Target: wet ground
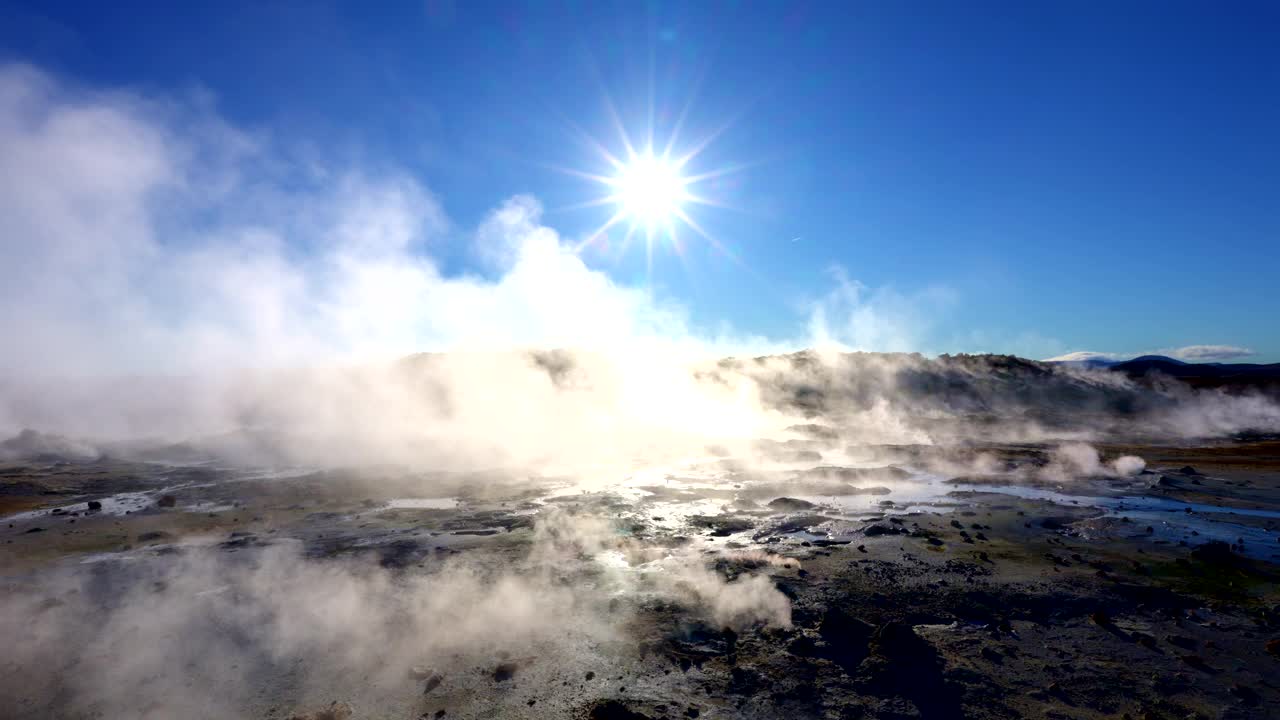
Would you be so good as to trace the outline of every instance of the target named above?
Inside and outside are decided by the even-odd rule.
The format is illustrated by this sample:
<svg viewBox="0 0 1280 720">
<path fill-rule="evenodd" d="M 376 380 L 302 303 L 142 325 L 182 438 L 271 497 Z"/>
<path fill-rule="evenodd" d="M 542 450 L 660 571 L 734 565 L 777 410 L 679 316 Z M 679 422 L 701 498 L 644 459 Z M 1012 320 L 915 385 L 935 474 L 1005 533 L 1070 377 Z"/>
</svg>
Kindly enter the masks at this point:
<svg viewBox="0 0 1280 720">
<path fill-rule="evenodd" d="M 424 474 L 392 468 L 351 470 L 162 465 L 118 460 L 31 460 L 0 467 L 0 574 L 14 651 L 6 660 L 0 697 L 7 717 L 199 717 L 542 718 L 841 718 L 845 717 L 1262 718 L 1280 715 L 1280 440 L 1214 441 L 1191 447 L 1097 444 L 1100 457 L 1072 463 L 1054 443 L 955 447 L 839 445 L 819 428 L 798 428 L 788 440 L 760 444 L 749 458 L 715 452 L 672 465 L 572 479 L 501 472 Z M 420 602 L 414 593 L 442 600 L 408 621 L 378 604 L 383 595 Z M 314 603 L 331 568 L 341 568 L 351 601 Z M 266 607 L 271 642 L 253 636 L 247 611 Z M 151 615 L 126 614 L 147 600 L 163 632 L 147 633 Z M 138 669 L 110 668 L 120 652 L 138 657 Z M 323 637 L 350 625 L 361 631 L 328 645 Z M 1141 457 L 1145 468 L 1114 462 L 1123 455 Z"/>
</svg>

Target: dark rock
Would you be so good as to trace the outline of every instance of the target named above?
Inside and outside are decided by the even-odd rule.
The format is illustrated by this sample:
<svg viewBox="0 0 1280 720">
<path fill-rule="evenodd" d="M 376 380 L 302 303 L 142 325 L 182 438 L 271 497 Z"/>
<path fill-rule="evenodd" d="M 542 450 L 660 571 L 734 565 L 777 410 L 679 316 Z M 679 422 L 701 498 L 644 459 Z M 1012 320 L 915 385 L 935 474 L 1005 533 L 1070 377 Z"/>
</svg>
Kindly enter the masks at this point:
<svg viewBox="0 0 1280 720">
<path fill-rule="evenodd" d="M 852 672 L 867 655 L 869 642 L 876 630 L 874 626 L 854 616 L 845 608 L 836 607 L 827 610 L 818 626 L 818 633 L 826 646 L 820 654 L 838 664 L 848 672 Z"/>
<path fill-rule="evenodd" d="M 800 511 L 815 508 L 815 504 L 804 500 L 788 497 L 780 497 L 769 502 L 768 506 L 774 509 L 786 512 Z"/>
<path fill-rule="evenodd" d="M 100 511 L 103 507 L 101 502 L 96 500 L 92 500 L 87 502 L 87 511 Z"/>
<path fill-rule="evenodd" d="M 333 701 L 329 707 L 311 714 L 291 716 L 290 720 L 348 720 L 352 717 L 353 711 L 350 705 L 344 702 Z"/>
<path fill-rule="evenodd" d="M 948 683 L 944 676 L 945 663 L 937 651 L 907 623 L 892 621 L 879 627 L 870 640 L 868 658 L 859 666 L 858 681 L 863 690 L 882 697 L 894 695 L 907 699 L 915 706 L 916 712 L 910 715 L 925 718 L 943 718 L 964 717 L 957 688 Z"/>
<path fill-rule="evenodd" d="M 377 548 L 378 561 L 380 566 L 387 568 L 404 568 L 417 563 L 427 554 L 428 548 L 423 547 L 413 540 L 398 540 Z"/>
<path fill-rule="evenodd" d="M 751 520 L 744 518 L 720 516 L 710 516 L 698 515 L 689 517 L 688 521 L 691 526 L 710 530 L 710 535 L 714 537 L 722 537 L 752 529 L 755 525 Z"/>
<path fill-rule="evenodd" d="M 1187 465 L 1182 467 L 1177 471 L 1181 474 L 1188 475 L 1199 475 L 1203 474 L 1198 471 L 1192 466 Z"/>
<path fill-rule="evenodd" d="M 171 508 L 176 506 L 176 497 L 172 495 L 163 495 L 158 499 L 157 504 L 158 507 Z"/>
<path fill-rule="evenodd" d="M 586 681 L 590 681 L 594 679 L 595 675 L 596 674 L 592 671 L 587 671 L 584 677 Z"/>
<path fill-rule="evenodd" d="M 808 478 L 834 478 L 846 481 L 882 481 L 886 480 L 897 481 L 910 477 L 910 473 L 896 466 L 888 466 L 872 468 L 854 468 L 838 466 L 818 466 L 802 472 L 800 476 Z"/>
<path fill-rule="evenodd" d="M 818 646 L 814 639 L 809 636 L 804 634 L 800 634 L 789 643 L 787 650 L 790 654 L 802 657 L 816 657 L 820 655 Z"/>
<path fill-rule="evenodd" d="M 1183 655 L 1179 655 L 1179 659 L 1192 667 L 1199 669 L 1208 669 L 1205 661 L 1201 656 L 1193 654 L 1185 654 Z"/>
<path fill-rule="evenodd" d="M 220 549 L 234 550 L 253 546 L 259 543 L 255 535 L 242 533 L 240 534 L 233 533 L 229 539 L 219 544 Z"/>
<path fill-rule="evenodd" d="M 1259 702 L 1260 698 L 1256 691 L 1249 687 L 1235 682 L 1230 689 L 1231 694 L 1239 698 L 1247 705 L 1255 705 Z"/>
<path fill-rule="evenodd" d="M 493 673 L 493 679 L 497 682 L 503 682 L 511 680 L 514 676 L 518 668 L 515 663 L 507 662 L 496 666 Z"/>
<path fill-rule="evenodd" d="M 752 695 L 759 692 L 764 684 L 762 674 L 752 669 L 734 665 L 730 673 L 730 689 L 732 693 L 743 695 Z"/>
<path fill-rule="evenodd" d="M 1157 645 L 1154 636 L 1136 631 L 1129 634 L 1129 636 L 1132 640 L 1146 648 L 1151 649 L 1156 649 Z"/>
<path fill-rule="evenodd" d="M 1201 562 L 1212 564 L 1235 564 L 1240 558 L 1232 550 L 1228 543 L 1221 541 L 1211 541 L 1195 547 L 1190 554 L 1192 559 Z"/>
<path fill-rule="evenodd" d="M 617 700 L 604 700 L 596 703 L 591 709 L 589 715 L 590 720 L 650 720 L 649 716 L 633 711 Z"/>
<path fill-rule="evenodd" d="M 898 534 L 902 531 L 896 527 L 877 524 L 873 524 L 863 529 L 863 536 L 872 537 L 889 534 Z"/>
<path fill-rule="evenodd" d="M 892 492 L 890 488 L 882 486 L 875 486 L 859 487 L 855 486 L 850 488 L 846 493 L 852 495 L 886 495 Z"/>
</svg>

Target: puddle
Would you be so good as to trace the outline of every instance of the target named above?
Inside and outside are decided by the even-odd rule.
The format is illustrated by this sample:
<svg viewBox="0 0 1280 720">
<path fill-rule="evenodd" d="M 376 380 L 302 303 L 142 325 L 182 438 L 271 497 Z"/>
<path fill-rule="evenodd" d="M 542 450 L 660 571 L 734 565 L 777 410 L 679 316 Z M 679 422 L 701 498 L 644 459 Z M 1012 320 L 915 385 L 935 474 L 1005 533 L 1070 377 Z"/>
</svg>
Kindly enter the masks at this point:
<svg viewBox="0 0 1280 720">
<path fill-rule="evenodd" d="M 131 551 L 126 552 L 118 552 L 96 553 L 87 555 L 79 560 L 79 564 L 93 564 L 102 562 L 121 561 L 134 561 L 139 559 L 138 555 Z"/>
<path fill-rule="evenodd" d="M 453 498 L 400 498 L 390 500 L 387 504 L 387 508 L 392 509 L 433 509 L 442 510 L 453 509 L 459 506 L 459 501 Z"/>
<path fill-rule="evenodd" d="M 217 503 L 205 501 L 185 505 L 179 509 L 185 512 L 198 513 L 218 513 L 225 512 L 237 509 L 235 505 L 222 503 Z"/>
<path fill-rule="evenodd" d="M 1280 520 L 1280 510 L 1229 507 L 1179 501 L 1163 497 L 1107 494 L 1107 489 L 1084 482 L 1052 489 L 1011 484 L 970 486 L 946 483 L 948 476 L 917 472 L 907 478 L 874 483 L 889 488 L 888 494 L 819 495 L 802 493 L 785 495 L 815 504 L 813 512 L 860 523 L 869 516 L 905 515 L 918 512 L 949 512 L 972 503 L 951 493 L 967 490 L 1028 500 L 1038 500 L 1069 507 L 1096 508 L 1108 519 L 1128 517 L 1137 534 L 1148 525 L 1153 527 L 1152 539 L 1175 543 L 1182 541 L 1195 546 L 1215 539 L 1234 543 L 1243 538 L 1245 554 L 1262 559 L 1275 559 L 1280 553 L 1279 532 L 1245 520 L 1255 518 Z M 663 526 L 681 525 L 690 515 L 710 515 L 722 511 L 723 501 L 699 500 L 692 502 L 655 503 L 650 509 L 656 514 L 664 516 Z M 793 532 L 792 537 L 811 541 L 848 536 L 833 525 L 828 536 Z M 668 482 L 664 483 L 696 491 L 703 483 Z M 727 483 L 717 486 L 721 489 L 733 486 Z"/>
<path fill-rule="evenodd" d="M 1139 496 L 1081 496 L 1040 489 L 1014 486 L 982 487 L 983 492 L 999 493 L 1023 498 L 1047 500 L 1056 504 L 1096 508 L 1105 512 L 1103 518 L 1113 519 L 1124 517 L 1129 518 L 1137 535 L 1146 526 L 1153 527 L 1150 539 L 1174 543 L 1183 542 L 1192 546 L 1216 540 L 1232 543 L 1244 540 L 1243 554 L 1260 559 L 1273 560 L 1280 556 L 1279 531 L 1231 520 L 1232 516 L 1239 518 L 1280 519 L 1280 511 L 1183 502 L 1163 497 Z"/>
<path fill-rule="evenodd" d="M 74 503 L 56 507 L 22 512 L 3 518 L 4 521 L 16 522 L 55 516 L 68 516 L 72 514 L 96 516 L 100 515 L 111 516 L 120 516 L 142 510 L 154 505 L 155 501 L 150 492 L 127 492 L 97 499 L 101 504 L 101 509 L 90 512 L 87 501 Z"/>
<path fill-rule="evenodd" d="M 319 468 L 303 467 L 293 467 L 289 468 L 264 470 L 258 469 L 248 472 L 238 471 L 241 473 L 229 479 L 236 482 L 251 481 L 259 481 L 282 480 L 301 478 L 320 472 Z"/>
<path fill-rule="evenodd" d="M 647 504 L 634 510 L 635 514 L 647 516 L 647 521 L 660 528 L 674 531 L 686 527 L 691 517 L 700 516 L 717 516 L 725 514 L 725 500 L 703 499 L 689 502 L 664 501 Z"/>
<path fill-rule="evenodd" d="M 1120 511 L 1143 511 L 1184 512 L 1189 509 L 1194 513 L 1204 513 L 1234 515 L 1274 519 L 1280 520 L 1280 511 L 1274 510 L 1220 506 L 1206 504 L 1181 502 L 1167 498 L 1139 496 L 1141 497 L 1126 496 L 1118 498 L 1098 498 L 1103 502 L 1112 501 L 1111 507 Z"/>
</svg>

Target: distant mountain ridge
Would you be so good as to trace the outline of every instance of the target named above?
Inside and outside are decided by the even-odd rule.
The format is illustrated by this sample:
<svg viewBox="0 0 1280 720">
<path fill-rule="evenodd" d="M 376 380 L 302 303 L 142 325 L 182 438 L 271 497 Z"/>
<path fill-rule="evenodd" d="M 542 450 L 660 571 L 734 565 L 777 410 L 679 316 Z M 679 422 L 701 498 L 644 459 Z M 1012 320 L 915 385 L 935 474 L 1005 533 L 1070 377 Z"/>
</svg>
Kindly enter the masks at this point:
<svg viewBox="0 0 1280 720">
<path fill-rule="evenodd" d="M 1280 363 L 1265 364 L 1249 363 L 1190 363 L 1169 357 L 1156 355 L 1145 355 L 1125 361 L 1111 364 L 1107 366 L 1111 370 L 1125 373 L 1131 376 L 1143 376 L 1153 373 L 1158 373 L 1182 379 L 1217 379 L 1262 380 L 1271 378 L 1280 379 Z"/>
<path fill-rule="evenodd" d="M 1117 364 L 1139 362 L 1155 362 L 1170 363 L 1178 365 L 1187 365 L 1194 364 L 1189 362 L 1168 356 L 1155 354 L 1148 354 L 1122 361 L 1117 361 L 1112 364 Z"/>
</svg>

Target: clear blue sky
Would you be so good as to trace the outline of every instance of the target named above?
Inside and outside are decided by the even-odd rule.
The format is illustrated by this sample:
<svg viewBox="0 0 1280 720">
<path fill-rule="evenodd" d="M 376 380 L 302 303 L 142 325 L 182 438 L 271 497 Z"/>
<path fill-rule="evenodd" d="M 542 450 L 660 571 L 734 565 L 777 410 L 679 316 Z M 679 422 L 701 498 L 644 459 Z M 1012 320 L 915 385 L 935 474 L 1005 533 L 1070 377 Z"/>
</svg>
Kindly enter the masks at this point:
<svg viewBox="0 0 1280 720">
<path fill-rule="evenodd" d="M 1074 350 L 1135 352 L 1204 343 L 1250 347 L 1260 360 L 1280 361 L 1280 5 L 1272 2 L 811 2 L 441 2 L 67 3 L 0 5 L 0 59 L 25 61 L 88 86 L 127 87 L 158 96 L 207 88 L 230 123 L 280 132 L 410 171 L 437 194 L 454 222 L 472 225 L 509 195 L 532 192 L 548 207 L 545 222 L 571 238 L 603 223 L 610 208 L 567 209 L 599 189 L 551 166 L 603 171 L 600 160 L 575 134 L 574 126 L 618 151 L 604 100 L 610 98 L 635 136 L 652 120 L 657 137 L 666 138 L 686 104 L 690 109 L 681 136 L 687 146 L 724 128 L 690 166 L 699 171 L 744 166 L 704 188 L 728 208 L 692 208 L 695 219 L 739 258 L 737 263 L 693 237 L 684 258 L 659 250 L 649 271 L 640 244 L 621 257 L 588 254 L 588 261 L 624 283 L 647 282 L 686 305 L 700 327 L 727 322 L 742 330 L 780 338 L 797 324 L 797 303 L 826 291 L 832 264 L 871 288 L 892 288 L 906 297 L 941 287 L 953 298 L 931 331 L 932 350 L 1011 351 L 1033 355 Z M 444 263 L 466 264 L 461 252 Z"/>
</svg>

